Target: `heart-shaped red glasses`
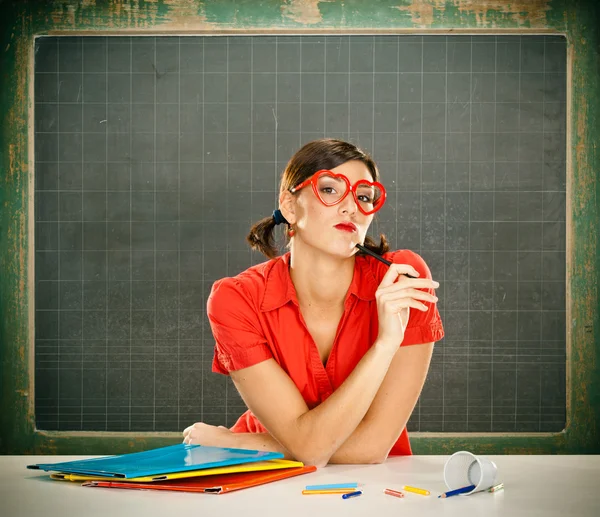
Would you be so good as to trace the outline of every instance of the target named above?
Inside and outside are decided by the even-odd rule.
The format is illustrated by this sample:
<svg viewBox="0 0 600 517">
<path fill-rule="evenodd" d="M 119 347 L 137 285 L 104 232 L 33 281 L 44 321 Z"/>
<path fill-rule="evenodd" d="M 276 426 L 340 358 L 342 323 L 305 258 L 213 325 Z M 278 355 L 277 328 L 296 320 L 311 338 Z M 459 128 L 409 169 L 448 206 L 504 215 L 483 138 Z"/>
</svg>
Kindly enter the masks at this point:
<svg viewBox="0 0 600 517">
<path fill-rule="evenodd" d="M 326 206 L 332 206 L 341 203 L 351 191 L 355 201 L 360 211 L 365 215 L 369 215 L 378 211 L 383 205 L 387 195 L 384 186 L 378 182 L 371 182 L 367 180 L 359 180 L 352 186 L 349 180 L 344 174 L 337 174 L 330 170 L 323 169 L 317 172 L 311 177 L 290 190 L 293 194 L 311 183 L 313 191 L 319 200 Z"/>
</svg>

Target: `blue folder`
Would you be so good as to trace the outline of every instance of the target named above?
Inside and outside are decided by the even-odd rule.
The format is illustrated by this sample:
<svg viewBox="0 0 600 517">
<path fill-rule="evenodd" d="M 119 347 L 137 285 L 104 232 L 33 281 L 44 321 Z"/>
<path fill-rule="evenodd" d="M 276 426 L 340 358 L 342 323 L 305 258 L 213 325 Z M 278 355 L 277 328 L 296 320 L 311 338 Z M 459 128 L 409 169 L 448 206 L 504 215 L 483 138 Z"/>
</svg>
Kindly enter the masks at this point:
<svg viewBox="0 0 600 517">
<path fill-rule="evenodd" d="M 242 449 L 224 448 L 195 445 L 178 444 L 136 453 L 64 462 L 28 465 L 27 468 L 61 472 L 121 478 L 129 478 L 195 470 L 283 458 L 284 454 L 277 452 L 270 452 Z"/>
</svg>

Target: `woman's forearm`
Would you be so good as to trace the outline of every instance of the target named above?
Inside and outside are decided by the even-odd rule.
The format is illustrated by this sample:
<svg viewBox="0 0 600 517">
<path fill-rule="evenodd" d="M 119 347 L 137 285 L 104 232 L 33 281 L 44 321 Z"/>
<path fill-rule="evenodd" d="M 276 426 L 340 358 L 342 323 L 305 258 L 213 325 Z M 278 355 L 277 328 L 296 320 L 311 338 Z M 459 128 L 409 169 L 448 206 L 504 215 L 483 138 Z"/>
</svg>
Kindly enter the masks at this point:
<svg viewBox="0 0 600 517">
<path fill-rule="evenodd" d="M 370 454 L 368 448 L 363 444 L 368 437 L 365 427 L 362 422 L 353 433 L 331 457 L 329 463 L 346 464 L 361 464 L 374 463 L 383 458 Z M 284 454 L 284 459 L 293 460 L 297 459 L 268 432 L 262 433 L 247 433 L 232 433 L 231 438 L 231 442 L 223 445 L 223 446 L 273 452 L 280 452 Z"/>
<path fill-rule="evenodd" d="M 272 452 L 280 452 L 284 454 L 284 459 L 291 460 L 297 460 L 294 456 L 271 435 L 267 432 L 263 433 L 248 433 L 232 433 L 231 442 L 223 445 L 228 447 L 248 449 Z M 369 454 L 364 447 L 354 446 L 358 443 L 361 443 L 362 439 L 358 434 L 363 434 L 365 431 L 357 429 L 350 438 L 331 456 L 329 462 L 339 464 L 361 464 L 374 463 L 376 458 L 375 456 Z"/>
<path fill-rule="evenodd" d="M 389 451 L 383 451 L 380 443 L 382 440 L 382 436 L 374 436 L 372 426 L 364 419 L 351 435 L 331 457 L 328 463 L 337 464 L 361 464 L 380 463 L 385 460 Z"/>
<path fill-rule="evenodd" d="M 340 387 L 328 398 L 318 406 L 300 416 L 297 421 L 298 436 L 302 438 L 302 449 L 310 451 L 306 458 L 312 463 L 318 465 L 325 465 L 334 454 L 358 427 L 372 403 L 389 368 L 391 362 L 397 350 L 385 343 L 376 341 Z"/>
</svg>

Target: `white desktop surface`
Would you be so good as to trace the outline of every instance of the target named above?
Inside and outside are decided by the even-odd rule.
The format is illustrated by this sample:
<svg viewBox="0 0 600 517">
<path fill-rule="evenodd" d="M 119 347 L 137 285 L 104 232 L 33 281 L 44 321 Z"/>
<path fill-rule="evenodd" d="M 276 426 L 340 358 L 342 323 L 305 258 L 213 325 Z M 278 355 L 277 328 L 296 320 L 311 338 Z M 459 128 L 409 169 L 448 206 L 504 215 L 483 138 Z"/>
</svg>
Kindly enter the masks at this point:
<svg viewBox="0 0 600 517">
<path fill-rule="evenodd" d="M 546 456 L 488 456 L 498 467 L 497 482 L 505 483 L 505 489 L 496 493 L 483 492 L 471 495 L 439 499 L 438 495 L 446 490 L 443 479 L 443 468 L 448 456 L 390 457 L 385 463 L 377 465 L 331 465 L 310 474 L 221 495 L 162 491 L 151 491 L 82 487 L 79 483 L 51 480 L 47 472 L 25 469 L 28 464 L 57 462 L 88 458 L 92 456 L 0 456 L 0 517 L 41 516 L 45 517 L 74 516 L 81 517 L 226 516 L 230 515 L 302 517 L 367 515 L 371 517 L 408 515 L 421 517 L 430 516 L 467 517 L 473 515 L 491 516 L 564 517 L 600 517 L 600 455 Z M 338 495 L 302 495 L 301 490 L 308 484 L 359 482 L 363 491 L 362 496 L 344 500 Z M 402 499 L 383 494 L 385 488 L 400 489 L 405 484 L 431 490 L 430 497 L 409 493 Z"/>
</svg>

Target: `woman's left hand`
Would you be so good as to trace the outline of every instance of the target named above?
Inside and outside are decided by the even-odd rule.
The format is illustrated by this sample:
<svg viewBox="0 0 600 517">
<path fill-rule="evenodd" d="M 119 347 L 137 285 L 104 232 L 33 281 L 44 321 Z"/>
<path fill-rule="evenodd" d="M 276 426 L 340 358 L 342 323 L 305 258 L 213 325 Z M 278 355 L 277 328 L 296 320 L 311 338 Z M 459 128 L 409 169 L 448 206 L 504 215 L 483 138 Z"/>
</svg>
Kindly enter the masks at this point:
<svg viewBox="0 0 600 517">
<path fill-rule="evenodd" d="M 223 426 L 214 426 L 200 422 L 198 422 L 186 428 L 183 432 L 183 444 L 196 444 L 205 446 L 222 447 L 230 447 L 232 444 L 232 439 L 233 433 L 227 428 Z"/>
</svg>

